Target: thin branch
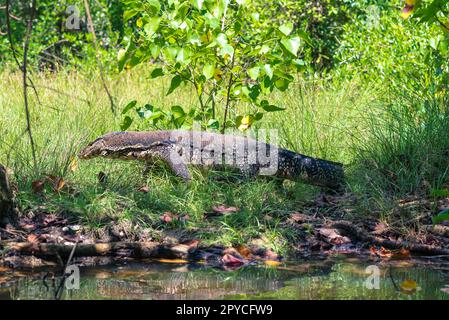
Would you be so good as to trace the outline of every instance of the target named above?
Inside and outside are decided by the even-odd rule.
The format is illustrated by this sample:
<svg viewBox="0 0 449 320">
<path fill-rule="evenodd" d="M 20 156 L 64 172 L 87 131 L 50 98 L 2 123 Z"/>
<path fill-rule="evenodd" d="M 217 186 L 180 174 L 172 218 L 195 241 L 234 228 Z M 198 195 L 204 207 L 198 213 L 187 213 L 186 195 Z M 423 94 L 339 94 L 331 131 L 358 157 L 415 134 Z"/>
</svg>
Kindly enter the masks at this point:
<svg viewBox="0 0 449 320">
<path fill-rule="evenodd" d="M 227 115 L 228 113 L 230 103 L 231 87 L 232 89 L 233 74 L 232 69 L 234 68 L 235 56 L 235 51 L 232 56 L 232 59 L 230 69 L 230 74 L 228 86 L 227 91 L 226 101 L 225 108 L 225 112 L 224 116 L 222 133 L 224 133 L 226 128 Z"/>
<path fill-rule="evenodd" d="M 36 7 L 36 0 L 32 0 L 31 13 L 27 25 L 24 48 L 22 69 L 23 79 L 23 88 L 25 111 L 26 115 L 27 129 L 29 137 L 32 153 L 34 165 L 35 170 L 37 170 L 37 161 L 34 141 L 32 133 L 30 115 L 29 107 L 28 102 L 28 95 L 27 88 L 28 90 L 27 79 L 27 61 L 29 44 L 33 25 L 33 21 Z"/>
<path fill-rule="evenodd" d="M 6 21 L 7 33 L 10 46 L 15 61 L 19 69 L 23 71 L 23 67 L 19 61 L 16 50 L 15 51 L 14 42 L 12 36 L 10 18 L 9 9 L 10 11 L 10 5 L 9 0 L 6 0 L 6 6 L 5 4 L 6 14 Z M 28 81 L 29 81 L 31 87 L 32 87 L 37 99 L 38 103 L 41 104 L 41 102 L 38 94 L 33 82 L 30 77 L 28 77 Z M 36 9 L 31 9 L 34 10 Z"/>
<path fill-rule="evenodd" d="M 104 69 L 99 57 L 98 56 L 98 51 L 99 53 L 96 36 L 93 24 L 93 21 L 91 16 L 89 4 L 87 0 L 84 0 L 84 4 L 88 20 L 88 28 L 92 35 L 92 40 L 94 47 L 96 51 L 95 55 L 100 71 L 100 76 L 104 89 L 107 94 L 110 101 L 110 107 L 113 114 L 115 115 L 115 107 L 112 95 L 111 95 L 109 90 L 106 84 L 104 76 Z"/>
<path fill-rule="evenodd" d="M 55 298 L 56 300 L 60 300 L 62 295 L 65 283 L 68 275 L 67 275 L 66 271 L 74 255 L 76 248 L 78 244 L 78 239 L 73 246 L 65 266 L 60 284 L 55 293 Z"/>
<path fill-rule="evenodd" d="M 22 69 L 21 65 L 18 59 L 14 45 L 14 43 L 12 37 L 11 26 L 9 13 L 9 9 L 10 3 L 9 5 L 9 0 L 6 0 L 6 6 L 5 4 L 6 12 L 6 24 L 8 36 L 8 40 L 9 40 L 11 50 L 13 54 L 14 59 L 16 62 L 20 70 L 21 69 Z"/>
<path fill-rule="evenodd" d="M 38 85 L 37 87 L 49 90 L 59 94 L 62 95 L 85 102 L 86 103 L 90 106 L 91 104 L 89 100 L 87 99 L 81 98 L 76 96 L 59 90 L 54 88 L 42 85 Z M 54 108 L 53 109 L 57 111 L 61 111 L 60 109 Z"/>
</svg>

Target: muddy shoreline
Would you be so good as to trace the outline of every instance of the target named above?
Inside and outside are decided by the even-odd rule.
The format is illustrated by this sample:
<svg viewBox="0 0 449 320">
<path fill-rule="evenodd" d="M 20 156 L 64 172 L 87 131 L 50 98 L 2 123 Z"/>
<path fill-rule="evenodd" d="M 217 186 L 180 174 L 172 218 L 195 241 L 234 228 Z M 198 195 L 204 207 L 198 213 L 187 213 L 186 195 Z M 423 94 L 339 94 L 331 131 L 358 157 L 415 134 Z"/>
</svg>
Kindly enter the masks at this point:
<svg viewBox="0 0 449 320">
<path fill-rule="evenodd" d="M 265 245 L 263 239 L 255 239 L 246 245 L 227 246 L 202 244 L 195 236 L 195 231 L 173 230 L 168 231 L 158 240 L 153 239 L 142 232 L 142 238 L 136 238 L 136 232 L 131 233 L 125 228 L 110 227 L 100 234 L 89 230 L 60 215 L 44 213 L 35 214 L 31 217 L 27 215 L 22 215 L 15 226 L 9 225 L 0 229 L 0 266 L 16 269 L 58 267 L 64 266 L 73 250 L 73 260 L 82 265 L 98 265 L 150 259 L 177 260 L 181 262 L 200 262 L 213 267 L 224 268 L 233 268 L 255 263 L 275 264 L 284 260 L 306 259 L 313 256 L 323 256 L 335 254 L 368 254 L 378 258 L 391 258 L 396 259 L 425 256 L 438 257 L 449 257 L 449 227 L 444 225 L 420 224 L 418 236 L 406 238 L 401 234 L 387 228 L 383 230 L 380 221 L 365 219 L 344 220 L 335 216 L 325 218 L 296 212 L 286 215 L 282 227 L 291 229 L 295 235 L 295 240 L 288 244 L 288 253 L 282 257 Z"/>
</svg>

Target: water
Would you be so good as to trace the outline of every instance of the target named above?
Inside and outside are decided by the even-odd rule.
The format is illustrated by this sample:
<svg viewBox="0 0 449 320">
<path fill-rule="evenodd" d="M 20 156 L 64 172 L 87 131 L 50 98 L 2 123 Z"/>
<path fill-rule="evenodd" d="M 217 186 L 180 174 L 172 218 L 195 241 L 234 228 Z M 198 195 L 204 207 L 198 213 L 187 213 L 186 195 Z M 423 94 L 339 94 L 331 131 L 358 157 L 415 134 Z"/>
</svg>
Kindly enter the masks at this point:
<svg viewBox="0 0 449 320">
<path fill-rule="evenodd" d="M 330 257 L 315 260 L 283 263 L 277 266 L 255 265 L 227 271 L 196 264 L 146 262 L 134 263 L 118 266 L 80 268 L 80 288 L 76 290 L 65 290 L 61 299 L 444 299 L 449 300 L 449 295 L 444 288 L 449 288 L 449 264 L 431 262 L 427 260 L 420 261 L 410 260 L 387 262 L 376 262 L 355 257 Z M 42 278 L 48 272 L 19 272 L 2 268 L 0 272 L 0 299 L 53 299 L 58 278 L 54 282 L 49 275 L 44 285 Z M 366 269 L 369 265 L 376 265 L 379 269 L 379 289 L 367 289 L 367 281 L 369 275 Z M 413 280 L 418 286 L 417 290 L 405 293 L 401 287 L 406 280 Z"/>
</svg>

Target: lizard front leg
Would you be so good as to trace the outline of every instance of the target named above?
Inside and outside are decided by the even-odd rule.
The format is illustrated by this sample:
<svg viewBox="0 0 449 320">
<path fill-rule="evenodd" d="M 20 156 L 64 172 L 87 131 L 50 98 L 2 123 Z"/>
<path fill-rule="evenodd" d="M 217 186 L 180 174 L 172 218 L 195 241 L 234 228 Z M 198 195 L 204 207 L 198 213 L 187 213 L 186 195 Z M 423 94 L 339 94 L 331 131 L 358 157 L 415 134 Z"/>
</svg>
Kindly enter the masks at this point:
<svg viewBox="0 0 449 320">
<path fill-rule="evenodd" d="M 175 175 L 181 178 L 185 181 L 191 181 L 191 176 L 188 170 L 187 165 L 184 160 L 177 151 L 175 145 L 167 144 L 156 146 L 149 150 L 146 158 L 149 163 L 156 158 L 161 160 L 168 165 Z"/>
</svg>

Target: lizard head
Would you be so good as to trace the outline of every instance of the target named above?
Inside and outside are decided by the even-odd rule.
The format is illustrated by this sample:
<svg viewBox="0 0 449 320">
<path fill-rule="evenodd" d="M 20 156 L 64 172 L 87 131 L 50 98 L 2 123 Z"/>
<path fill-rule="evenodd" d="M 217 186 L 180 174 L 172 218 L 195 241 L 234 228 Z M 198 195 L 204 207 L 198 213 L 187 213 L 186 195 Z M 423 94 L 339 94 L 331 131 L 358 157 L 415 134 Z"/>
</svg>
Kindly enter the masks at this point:
<svg viewBox="0 0 449 320">
<path fill-rule="evenodd" d="M 133 145 L 133 141 L 128 139 L 131 133 L 125 132 L 111 132 L 100 137 L 90 143 L 84 148 L 79 152 L 78 157 L 81 159 L 90 159 L 96 157 L 107 157 L 111 158 L 118 157 L 122 154 L 122 149 L 128 146 Z"/>
<path fill-rule="evenodd" d="M 78 157 L 81 159 L 89 159 L 100 156 L 104 151 L 105 144 L 102 138 L 99 138 L 89 144 L 79 152 Z"/>
</svg>

